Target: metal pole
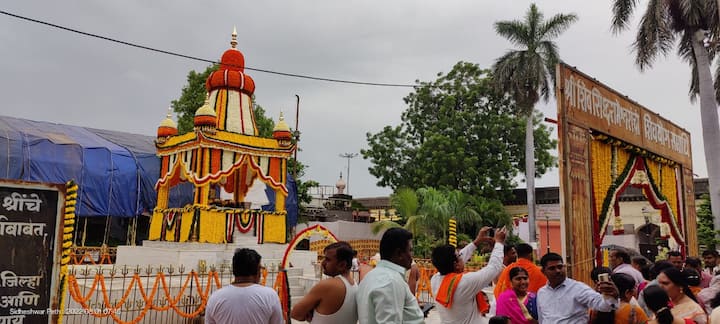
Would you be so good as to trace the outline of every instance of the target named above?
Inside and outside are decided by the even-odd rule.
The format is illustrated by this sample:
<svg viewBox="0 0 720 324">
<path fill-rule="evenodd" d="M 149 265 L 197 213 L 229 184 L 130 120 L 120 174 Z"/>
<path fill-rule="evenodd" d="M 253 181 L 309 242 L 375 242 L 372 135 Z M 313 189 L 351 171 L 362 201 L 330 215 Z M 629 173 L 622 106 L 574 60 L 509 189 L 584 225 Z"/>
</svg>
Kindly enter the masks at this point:
<svg viewBox="0 0 720 324">
<path fill-rule="evenodd" d="M 347 172 L 346 188 L 346 192 L 349 196 L 350 192 L 349 190 L 350 178 L 350 159 L 354 158 L 354 157 L 358 156 L 358 153 L 345 153 L 339 155 L 340 157 L 348 159 Z"/>
<path fill-rule="evenodd" d="M 299 103 L 300 99 L 299 95 L 296 94 L 296 115 L 295 132 L 294 130 L 295 136 L 295 149 L 294 156 L 295 164 L 293 170 L 293 177 L 297 182 L 297 176 L 298 162 L 297 158 L 299 139 L 299 134 L 300 134 L 298 129 L 299 125 Z"/>
<path fill-rule="evenodd" d="M 545 214 L 546 222 L 546 241 L 547 253 L 549 253 L 551 252 L 550 247 L 550 242 L 549 223 L 549 215 Z"/>
</svg>

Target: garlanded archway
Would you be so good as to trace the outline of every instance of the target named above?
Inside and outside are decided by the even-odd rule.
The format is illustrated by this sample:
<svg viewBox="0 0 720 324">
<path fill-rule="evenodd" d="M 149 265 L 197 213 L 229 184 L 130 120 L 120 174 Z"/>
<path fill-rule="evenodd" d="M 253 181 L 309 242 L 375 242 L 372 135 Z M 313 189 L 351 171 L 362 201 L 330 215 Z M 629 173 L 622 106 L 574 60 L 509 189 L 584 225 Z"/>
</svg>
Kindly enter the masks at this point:
<svg viewBox="0 0 720 324">
<path fill-rule="evenodd" d="M 593 239 L 596 257 L 598 263 L 602 258 L 600 247 L 608 226 L 613 220 L 613 234 L 623 234 L 623 223 L 620 215 L 619 198 L 628 186 L 632 186 L 640 189 L 652 207 L 660 212 L 661 217 L 660 222 L 668 225 L 671 237 L 676 241 L 681 248 L 681 252 L 685 253 L 686 240 L 683 234 L 683 216 L 678 189 L 680 177 L 677 165 L 673 162 L 604 135 L 596 134 L 593 138 L 591 144 L 591 171 L 594 230 L 594 235 Z"/>
<path fill-rule="evenodd" d="M 337 242 L 338 240 L 336 236 L 327 228 L 319 224 L 317 224 L 304 229 L 295 235 L 295 236 L 288 245 L 285 251 L 279 270 L 274 287 L 280 297 L 284 315 L 286 320 L 288 320 L 291 307 L 291 302 L 289 290 L 289 283 L 286 271 L 289 265 L 289 257 L 292 252 L 301 241 L 309 238 L 315 235 L 320 235 L 324 238 L 333 242 Z"/>
</svg>

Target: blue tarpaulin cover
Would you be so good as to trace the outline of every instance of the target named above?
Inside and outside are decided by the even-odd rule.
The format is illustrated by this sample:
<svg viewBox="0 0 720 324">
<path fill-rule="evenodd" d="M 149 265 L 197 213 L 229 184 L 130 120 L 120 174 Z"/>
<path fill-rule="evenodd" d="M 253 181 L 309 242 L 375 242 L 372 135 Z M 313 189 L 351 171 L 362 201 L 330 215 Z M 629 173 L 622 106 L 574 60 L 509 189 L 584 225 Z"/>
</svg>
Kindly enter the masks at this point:
<svg viewBox="0 0 720 324">
<path fill-rule="evenodd" d="M 78 204 L 76 210 L 77 215 L 81 217 L 105 216 L 120 217 L 131 217 L 151 212 L 156 203 L 156 193 L 154 186 L 160 172 L 160 159 L 156 156 L 155 137 L 128 133 L 0 116 L 0 178 L 51 183 L 64 183 L 73 179 L 79 184 Z M 192 201 L 192 186 L 186 183 L 175 187 L 171 190 L 169 206 L 181 207 Z M 288 219 L 291 226 L 295 225 L 297 218 L 297 196 L 294 181 L 288 181 L 289 196 L 287 200 Z M 274 203 L 274 195 L 268 199 Z"/>
</svg>

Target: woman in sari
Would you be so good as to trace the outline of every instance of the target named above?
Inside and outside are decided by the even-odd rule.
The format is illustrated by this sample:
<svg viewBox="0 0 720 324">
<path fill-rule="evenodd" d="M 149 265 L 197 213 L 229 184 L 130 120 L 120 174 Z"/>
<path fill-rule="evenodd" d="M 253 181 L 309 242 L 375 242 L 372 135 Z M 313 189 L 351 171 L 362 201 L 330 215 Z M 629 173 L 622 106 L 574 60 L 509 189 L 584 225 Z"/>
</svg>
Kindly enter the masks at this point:
<svg viewBox="0 0 720 324">
<path fill-rule="evenodd" d="M 697 300 L 687 283 L 686 275 L 681 271 L 674 267 L 665 269 L 659 274 L 657 278 L 659 286 L 666 291 L 672 302 L 673 306 L 671 310 L 674 317 L 682 319 L 687 322 L 691 321 L 698 324 L 706 324 L 708 320 L 707 316 L 704 310 L 697 302 Z"/>
<path fill-rule="evenodd" d="M 509 317 L 514 324 L 533 324 L 537 323 L 537 309 L 536 305 L 535 294 L 528 292 L 528 272 L 524 269 L 520 267 L 515 267 L 508 271 L 512 289 L 508 289 L 500 294 L 496 302 L 497 306 L 496 315 Z"/>
</svg>

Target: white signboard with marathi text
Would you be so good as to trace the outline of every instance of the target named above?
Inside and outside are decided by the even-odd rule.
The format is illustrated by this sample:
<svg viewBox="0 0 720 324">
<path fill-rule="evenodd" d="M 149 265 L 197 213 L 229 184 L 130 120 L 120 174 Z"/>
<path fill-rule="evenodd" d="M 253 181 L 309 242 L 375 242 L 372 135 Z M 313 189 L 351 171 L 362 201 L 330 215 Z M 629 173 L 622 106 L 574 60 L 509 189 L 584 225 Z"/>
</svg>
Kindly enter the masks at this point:
<svg viewBox="0 0 720 324">
<path fill-rule="evenodd" d="M 557 74 L 558 84 L 562 89 L 562 95 L 556 99 L 562 102 L 568 120 L 581 126 L 599 131 L 607 135 L 617 138 L 688 167 L 691 166 L 691 150 L 690 133 L 653 112 L 643 107 L 599 82 L 564 64 L 559 64 Z"/>
<path fill-rule="evenodd" d="M 58 186 L 0 180 L 0 248 L 0 302 L 0 323 L 53 323 L 57 318 L 58 301 L 57 297 L 62 234 L 57 231 L 62 230 L 64 198 L 62 186 Z"/>
</svg>

